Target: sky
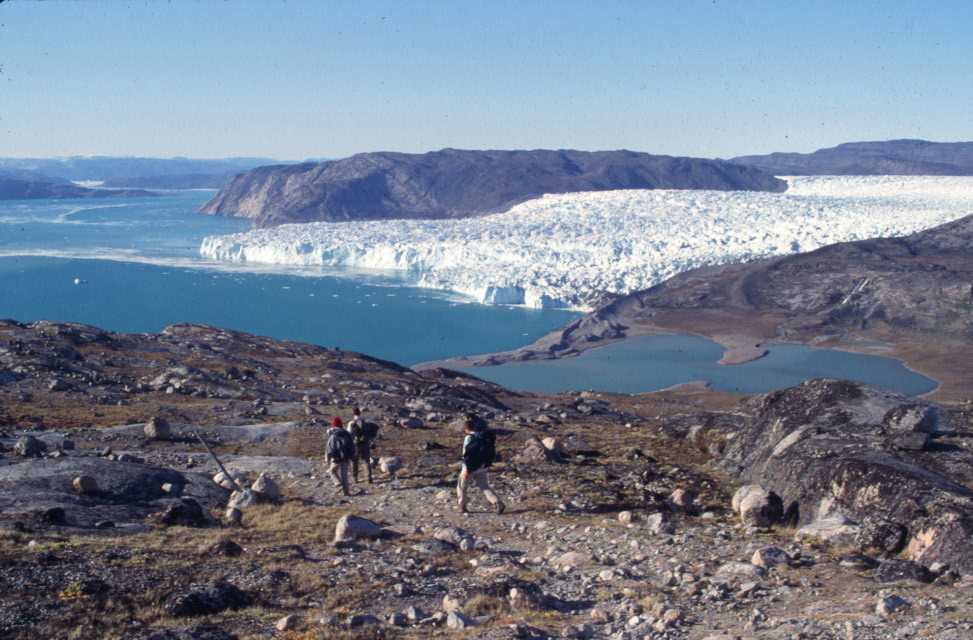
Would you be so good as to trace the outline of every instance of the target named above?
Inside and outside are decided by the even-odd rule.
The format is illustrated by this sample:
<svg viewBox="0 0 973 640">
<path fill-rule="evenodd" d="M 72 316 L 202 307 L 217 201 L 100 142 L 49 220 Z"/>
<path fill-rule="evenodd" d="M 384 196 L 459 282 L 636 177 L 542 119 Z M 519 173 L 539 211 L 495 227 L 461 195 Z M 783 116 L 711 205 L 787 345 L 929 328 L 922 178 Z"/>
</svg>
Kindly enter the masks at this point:
<svg viewBox="0 0 973 640">
<path fill-rule="evenodd" d="M 909 137 L 944 141 L 973 140 L 973 2 L 856 2 L 666 1 L 370 1 L 36 2 L 10 0 L 0 3 L 0 156 L 120 155 L 213 157 L 261 156 L 287 160 L 342 156 L 377 150 L 420 152 L 443 148 L 526 148 L 629 149 L 663 154 L 718 157 L 775 151 L 808 151 L 845 142 Z"/>
</svg>

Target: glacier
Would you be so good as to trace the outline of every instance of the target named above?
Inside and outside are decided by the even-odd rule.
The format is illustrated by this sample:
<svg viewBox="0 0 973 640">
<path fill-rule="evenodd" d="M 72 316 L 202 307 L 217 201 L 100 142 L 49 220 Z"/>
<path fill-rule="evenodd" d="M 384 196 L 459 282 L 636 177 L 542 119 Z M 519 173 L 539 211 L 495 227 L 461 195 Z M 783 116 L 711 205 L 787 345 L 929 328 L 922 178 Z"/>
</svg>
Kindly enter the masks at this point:
<svg viewBox="0 0 973 640">
<path fill-rule="evenodd" d="M 647 288 L 691 268 L 812 250 L 827 244 L 876 237 L 900 236 L 936 226 L 973 213 L 973 178 L 918 176 L 785 176 L 790 188 L 783 193 L 688 190 L 625 190 L 548 195 L 516 205 L 505 213 L 455 220 L 405 220 L 292 224 L 204 238 L 199 253 L 210 260 L 244 263 L 401 271 L 419 286 L 464 293 L 486 304 L 564 307 L 588 310 L 607 294 L 623 294 Z"/>
</svg>

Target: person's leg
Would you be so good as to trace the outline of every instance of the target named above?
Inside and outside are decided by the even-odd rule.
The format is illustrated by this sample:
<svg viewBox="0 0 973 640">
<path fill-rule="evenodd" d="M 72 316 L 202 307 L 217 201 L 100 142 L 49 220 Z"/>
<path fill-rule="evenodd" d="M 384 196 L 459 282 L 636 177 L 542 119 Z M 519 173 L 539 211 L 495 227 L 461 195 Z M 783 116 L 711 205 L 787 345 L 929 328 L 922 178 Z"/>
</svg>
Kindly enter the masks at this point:
<svg viewBox="0 0 973 640">
<path fill-rule="evenodd" d="M 459 509 L 462 512 L 466 512 L 467 490 L 467 483 L 469 476 L 466 466 L 462 464 L 457 484 L 457 493 Z"/>
<path fill-rule="evenodd" d="M 341 481 L 340 477 L 338 473 L 339 463 L 331 461 L 328 467 L 328 472 L 336 488 L 341 487 Z"/>
<path fill-rule="evenodd" d="M 340 464 L 339 474 L 340 474 L 343 491 L 346 496 L 350 495 L 349 481 L 348 474 L 348 462 L 343 460 Z"/>
<path fill-rule="evenodd" d="M 483 493 L 487 501 L 497 509 L 498 513 L 502 513 L 505 509 L 505 505 L 493 491 L 491 490 L 486 469 L 480 469 L 475 473 L 477 485 Z"/>
<path fill-rule="evenodd" d="M 363 450 L 363 455 L 367 473 L 367 480 L 369 484 L 373 483 L 372 465 L 371 458 L 371 453 L 370 446 L 365 446 Z"/>
<path fill-rule="evenodd" d="M 355 483 L 357 484 L 359 481 L 359 467 L 358 463 L 359 451 L 356 446 L 355 454 L 352 460 L 352 471 Z"/>
</svg>

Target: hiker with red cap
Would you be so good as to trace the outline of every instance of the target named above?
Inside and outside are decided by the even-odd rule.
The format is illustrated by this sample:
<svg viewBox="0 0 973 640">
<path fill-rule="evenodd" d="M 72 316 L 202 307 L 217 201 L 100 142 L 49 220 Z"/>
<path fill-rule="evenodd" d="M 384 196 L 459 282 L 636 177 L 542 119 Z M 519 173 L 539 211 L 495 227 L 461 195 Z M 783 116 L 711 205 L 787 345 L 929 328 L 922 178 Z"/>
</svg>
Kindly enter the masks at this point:
<svg viewBox="0 0 973 640">
<path fill-rule="evenodd" d="M 346 497 L 350 495 L 348 476 L 348 466 L 354 455 L 354 445 L 351 435 L 344 429 L 341 418 L 336 416 L 332 421 L 331 426 L 327 433 L 327 441 L 325 458 L 328 465 L 328 472 L 335 484 L 336 489 L 340 489 Z"/>
</svg>

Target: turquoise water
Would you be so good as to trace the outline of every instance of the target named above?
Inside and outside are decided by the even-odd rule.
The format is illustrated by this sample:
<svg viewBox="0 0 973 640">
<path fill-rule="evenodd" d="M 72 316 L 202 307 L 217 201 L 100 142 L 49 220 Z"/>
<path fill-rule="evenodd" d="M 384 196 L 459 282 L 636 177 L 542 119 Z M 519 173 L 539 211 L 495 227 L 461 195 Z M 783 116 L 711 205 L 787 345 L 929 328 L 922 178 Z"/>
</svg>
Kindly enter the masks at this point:
<svg viewBox="0 0 973 640">
<path fill-rule="evenodd" d="M 745 394 L 761 393 L 793 386 L 811 378 L 826 377 L 854 380 L 909 395 L 920 395 L 936 388 L 935 381 L 907 369 L 901 362 L 888 358 L 794 345 L 772 345 L 765 357 L 739 365 L 719 365 L 724 351 L 719 344 L 700 337 L 679 335 L 664 335 L 635 338 L 584 352 L 578 357 L 552 361 L 513 363 L 498 366 L 469 368 L 464 371 L 516 390 L 549 393 L 576 390 L 589 390 L 631 393 L 655 391 L 686 382 L 703 381 L 716 389 Z"/>
<path fill-rule="evenodd" d="M 157 197 L 116 200 L 57 200 L 0 202 L 0 316 L 28 322 L 41 319 L 82 322 L 117 331 L 148 332 L 179 322 L 203 323 L 276 337 L 359 351 L 407 365 L 453 356 L 510 349 L 532 341 L 578 315 L 561 310 L 538 310 L 470 304 L 464 299 L 410 286 L 393 274 L 348 274 L 343 278 L 322 270 L 254 272 L 203 260 L 197 254 L 203 236 L 245 230 L 247 221 L 206 216 L 194 213 L 213 192 L 183 191 Z"/>
</svg>

